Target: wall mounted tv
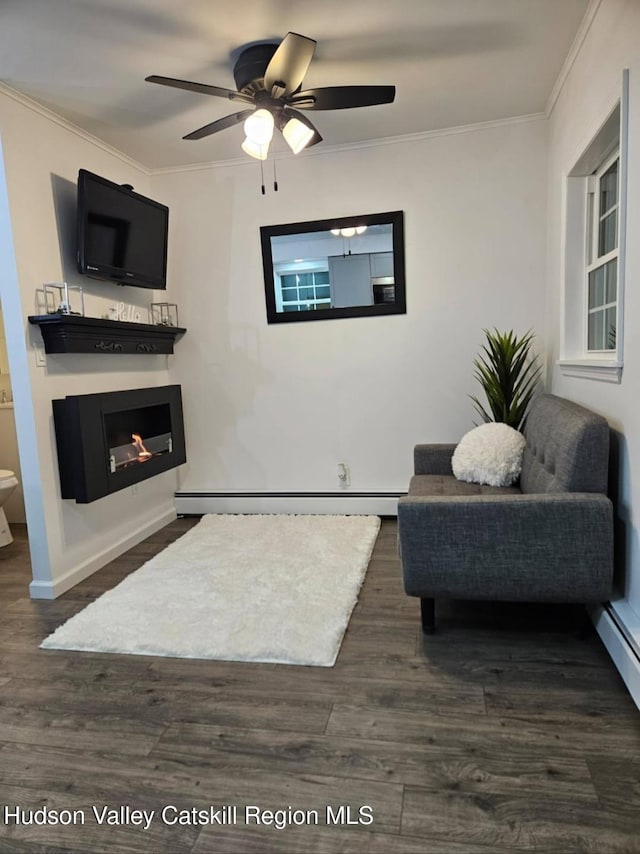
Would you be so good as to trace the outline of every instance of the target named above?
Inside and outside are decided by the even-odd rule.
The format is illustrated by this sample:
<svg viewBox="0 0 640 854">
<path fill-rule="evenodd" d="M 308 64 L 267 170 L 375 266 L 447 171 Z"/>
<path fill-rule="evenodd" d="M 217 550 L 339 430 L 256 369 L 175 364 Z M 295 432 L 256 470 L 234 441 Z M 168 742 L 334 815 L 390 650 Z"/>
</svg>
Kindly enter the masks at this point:
<svg viewBox="0 0 640 854">
<path fill-rule="evenodd" d="M 168 219 L 169 210 L 166 206 L 133 191 L 129 185 L 119 185 L 81 168 L 78 175 L 77 226 L 78 267 L 81 273 L 117 283 L 155 289 L 166 289 Z"/>
</svg>

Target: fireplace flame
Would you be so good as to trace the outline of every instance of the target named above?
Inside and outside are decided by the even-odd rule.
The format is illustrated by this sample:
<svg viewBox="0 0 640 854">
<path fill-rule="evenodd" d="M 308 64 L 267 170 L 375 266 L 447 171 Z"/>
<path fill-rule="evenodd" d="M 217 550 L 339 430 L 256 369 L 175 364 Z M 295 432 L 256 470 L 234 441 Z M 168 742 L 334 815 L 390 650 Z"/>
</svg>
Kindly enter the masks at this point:
<svg viewBox="0 0 640 854">
<path fill-rule="evenodd" d="M 142 438 L 139 434 L 134 433 L 132 436 L 133 441 L 133 445 L 137 452 L 138 458 L 139 461 L 143 461 L 152 457 L 152 453 L 147 450 L 143 443 Z"/>
</svg>

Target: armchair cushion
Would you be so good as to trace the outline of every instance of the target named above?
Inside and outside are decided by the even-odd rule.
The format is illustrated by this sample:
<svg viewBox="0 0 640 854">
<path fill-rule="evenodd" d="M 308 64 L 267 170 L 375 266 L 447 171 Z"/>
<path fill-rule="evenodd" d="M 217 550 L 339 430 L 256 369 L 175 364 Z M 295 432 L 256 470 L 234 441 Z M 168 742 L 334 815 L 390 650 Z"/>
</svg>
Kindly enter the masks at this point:
<svg viewBox="0 0 640 854">
<path fill-rule="evenodd" d="M 459 480 L 452 476 L 429 474 L 424 475 L 415 475 L 411 478 L 409 492 L 410 496 L 451 496 L 456 495 L 461 496 L 502 494 L 521 494 L 518 486 L 514 485 L 507 487 L 499 487 L 473 482 L 467 482 Z"/>
<path fill-rule="evenodd" d="M 452 458 L 452 467 L 455 477 L 462 481 L 489 485 L 497 487 L 510 486 L 518 479 L 521 469 L 525 438 L 521 433 L 506 424 L 492 422 L 483 424 L 465 434 L 456 448 Z"/>
</svg>

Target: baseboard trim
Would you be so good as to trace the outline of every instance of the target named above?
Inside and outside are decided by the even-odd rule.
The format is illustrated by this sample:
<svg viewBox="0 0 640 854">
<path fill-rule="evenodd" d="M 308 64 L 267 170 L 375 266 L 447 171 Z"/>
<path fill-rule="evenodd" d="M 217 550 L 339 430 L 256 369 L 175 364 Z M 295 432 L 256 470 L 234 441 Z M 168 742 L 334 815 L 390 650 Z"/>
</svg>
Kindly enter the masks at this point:
<svg viewBox="0 0 640 854">
<path fill-rule="evenodd" d="M 624 629 L 620 624 L 611 605 L 597 606 L 591 614 L 594 625 L 610 656 L 621 676 L 635 704 L 640 708 L 640 660 L 625 635 Z"/>
<path fill-rule="evenodd" d="M 348 493 L 337 492 L 317 493 L 293 492 L 246 493 L 234 492 L 178 492 L 175 499 L 177 513 L 184 514 L 232 513 L 238 514 L 279 513 L 302 514 L 331 514 L 397 516 L 398 499 L 402 493 L 383 492 L 375 493 L 352 492 Z"/>
<path fill-rule="evenodd" d="M 64 575 L 52 581 L 32 581 L 29 586 L 30 598 L 35 599 L 43 599 L 52 600 L 57 598 L 79 583 L 134 546 L 175 520 L 177 515 L 175 508 L 170 508 L 138 528 L 132 533 L 68 572 Z"/>
</svg>

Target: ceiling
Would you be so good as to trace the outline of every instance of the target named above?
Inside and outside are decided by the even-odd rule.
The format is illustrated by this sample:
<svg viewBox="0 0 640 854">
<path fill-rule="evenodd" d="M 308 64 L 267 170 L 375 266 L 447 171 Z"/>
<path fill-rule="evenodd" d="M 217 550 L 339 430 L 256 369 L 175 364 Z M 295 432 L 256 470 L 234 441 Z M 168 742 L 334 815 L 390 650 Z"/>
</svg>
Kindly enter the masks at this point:
<svg viewBox="0 0 640 854">
<path fill-rule="evenodd" d="M 182 141 L 183 135 L 239 108 L 223 99 L 152 85 L 143 79 L 150 74 L 181 78 L 235 89 L 232 70 L 238 48 L 255 41 L 278 41 L 290 30 L 315 39 L 319 44 L 302 88 L 351 84 L 395 84 L 395 103 L 357 109 L 308 113 L 325 140 L 317 148 L 421 132 L 543 112 L 590 0 L 320 0 L 54 0 L 2 0 L 0 7 L 0 80 L 151 169 L 245 157 L 240 150 L 243 134 L 241 125 L 199 141 Z"/>
</svg>

